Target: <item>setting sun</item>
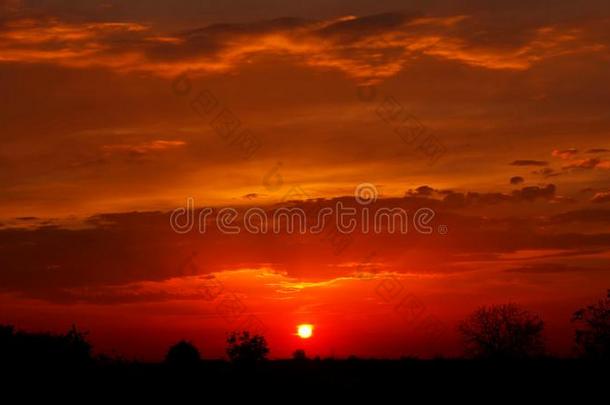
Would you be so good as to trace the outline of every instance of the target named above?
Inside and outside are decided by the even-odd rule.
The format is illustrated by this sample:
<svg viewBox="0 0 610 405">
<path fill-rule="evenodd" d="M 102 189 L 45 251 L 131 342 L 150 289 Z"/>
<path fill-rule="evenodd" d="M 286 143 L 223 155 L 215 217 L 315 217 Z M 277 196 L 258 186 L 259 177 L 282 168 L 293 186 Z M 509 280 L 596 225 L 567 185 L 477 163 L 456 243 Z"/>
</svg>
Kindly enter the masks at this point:
<svg viewBox="0 0 610 405">
<path fill-rule="evenodd" d="M 300 338 L 305 339 L 312 337 L 313 331 L 313 325 L 309 324 L 302 324 L 297 326 L 297 334 Z"/>
</svg>

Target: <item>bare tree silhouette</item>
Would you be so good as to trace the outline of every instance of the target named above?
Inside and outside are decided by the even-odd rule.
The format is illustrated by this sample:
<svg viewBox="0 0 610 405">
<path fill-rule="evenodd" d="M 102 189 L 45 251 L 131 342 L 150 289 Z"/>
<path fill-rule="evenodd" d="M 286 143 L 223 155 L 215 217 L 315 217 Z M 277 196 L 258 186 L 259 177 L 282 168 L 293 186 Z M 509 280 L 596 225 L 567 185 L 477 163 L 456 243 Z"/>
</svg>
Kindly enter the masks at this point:
<svg viewBox="0 0 610 405">
<path fill-rule="evenodd" d="M 227 339 L 228 346 L 226 350 L 227 354 L 232 362 L 239 364 L 255 364 L 266 360 L 269 350 L 266 340 L 263 336 L 257 335 L 252 335 L 252 337 L 248 331 L 237 332 L 237 331 L 230 334 Z"/>
<path fill-rule="evenodd" d="M 608 290 L 606 298 L 599 300 L 596 304 L 587 306 L 576 311 L 572 316 L 572 320 L 577 326 L 575 334 L 575 340 L 576 348 L 579 354 L 584 357 L 602 359 L 606 360 L 610 359 L 610 290 Z"/>
<path fill-rule="evenodd" d="M 460 323 L 459 329 L 463 336 L 465 343 L 465 351 L 468 356 L 477 358 L 498 359 L 515 359 L 532 357 L 544 354 L 544 344 L 542 338 L 544 322 L 537 316 L 513 303 L 480 308 L 473 312 L 467 319 Z"/>
<path fill-rule="evenodd" d="M 165 358 L 166 364 L 179 367 L 191 367 L 200 363 L 201 358 L 199 350 L 191 343 L 185 340 L 181 340 L 169 348 Z"/>
</svg>

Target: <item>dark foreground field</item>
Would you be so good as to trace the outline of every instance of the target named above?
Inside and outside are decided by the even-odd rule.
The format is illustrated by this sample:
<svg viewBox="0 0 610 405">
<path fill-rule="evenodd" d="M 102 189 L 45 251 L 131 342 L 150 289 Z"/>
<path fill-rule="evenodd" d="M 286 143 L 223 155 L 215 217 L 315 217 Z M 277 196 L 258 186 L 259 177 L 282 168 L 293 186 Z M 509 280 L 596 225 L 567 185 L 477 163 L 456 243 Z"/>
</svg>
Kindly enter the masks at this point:
<svg viewBox="0 0 610 405">
<path fill-rule="evenodd" d="M 562 359 L 545 359 L 505 362 L 442 359 L 434 360 L 376 360 L 352 359 L 344 360 L 324 359 L 320 360 L 275 360 L 252 366 L 239 366 L 223 361 L 204 361 L 188 367 L 176 367 L 161 363 L 123 363 L 93 364 L 82 368 L 44 367 L 33 368 L 19 367 L 4 371 L 4 380 L 35 386 L 41 382 L 50 384 L 53 393 L 76 389 L 101 396 L 130 393 L 146 397 L 159 395 L 186 396 L 212 395 L 217 398 L 270 397 L 286 394 L 292 397 L 315 395 L 331 392 L 349 396 L 370 395 L 393 395 L 400 402 L 407 402 L 412 394 L 431 398 L 444 396 L 477 397 L 487 398 L 492 402 L 506 397 L 527 399 L 534 395 L 552 397 L 575 394 L 581 397 L 598 394 L 601 402 L 606 403 L 610 386 L 610 368 L 607 363 Z M 488 392 L 494 392 L 493 396 L 488 397 Z"/>
</svg>

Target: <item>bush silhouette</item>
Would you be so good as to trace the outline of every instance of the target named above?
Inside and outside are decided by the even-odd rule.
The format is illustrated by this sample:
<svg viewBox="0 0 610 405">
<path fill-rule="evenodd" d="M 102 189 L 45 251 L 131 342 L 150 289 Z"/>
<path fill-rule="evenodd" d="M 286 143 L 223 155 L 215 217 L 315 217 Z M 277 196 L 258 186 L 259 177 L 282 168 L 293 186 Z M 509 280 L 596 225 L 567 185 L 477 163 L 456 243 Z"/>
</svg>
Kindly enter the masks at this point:
<svg viewBox="0 0 610 405">
<path fill-rule="evenodd" d="M 608 290 L 607 297 L 601 300 L 596 304 L 578 310 L 572 315 L 572 320 L 577 326 L 575 334 L 575 342 L 578 353 L 583 357 L 610 360 L 610 290 Z"/>
<path fill-rule="evenodd" d="M 229 358 L 232 362 L 240 364 L 255 364 L 266 360 L 269 350 L 267 343 L 264 337 L 259 335 L 251 335 L 247 330 L 242 332 L 232 332 L 227 339 L 228 346 L 226 351 Z"/>
<path fill-rule="evenodd" d="M 468 356 L 476 358 L 499 359 L 518 359 L 542 355 L 544 351 L 544 346 L 542 338 L 544 323 L 538 316 L 514 304 L 505 304 L 486 307 L 482 307 L 478 309 L 459 325 L 459 329 L 463 336 L 465 343 L 465 351 Z"/>
<path fill-rule="evenodd" d="M 201 359 L 199 350 L 191 343 L 187 341 L 181 340 L 169 348 L 165 358 L 165 361 L 168 365 L 182 367 L 191 367 L 200 363 Z"/>
</svg>

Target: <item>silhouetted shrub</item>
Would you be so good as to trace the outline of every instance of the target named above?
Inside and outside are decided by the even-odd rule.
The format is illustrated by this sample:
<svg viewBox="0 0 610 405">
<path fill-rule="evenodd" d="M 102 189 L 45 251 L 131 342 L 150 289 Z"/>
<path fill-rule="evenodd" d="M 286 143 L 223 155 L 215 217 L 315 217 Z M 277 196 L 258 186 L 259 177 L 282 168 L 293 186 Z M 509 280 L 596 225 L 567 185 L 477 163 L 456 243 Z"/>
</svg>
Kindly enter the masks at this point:
<svg viewBox="0 0 610 405">
<path fill-rule="evenodd" d="M 249 336 L 251 335 L 248 331 L 231 333 L 227 339 L 228 346 L 226 350 L 227 354 L 232 362 L 240 364 L 255 364 L 265 360 L 269 352 L 269 349 L 265 337 L 258 335 Z"/>
<path fill-rule="evenodd" d="M 505 304 L 479 308 L 458 326 L 464 338 L 465 344 L 465 351 L 468 356 L 477 358 L 500 359 L 517 359 L 543 355 L 544 351 L 542 336 L 544 325 L 543 321 L 536 315 L 514 304 Z"/>
<path fill-rule="evenodd" d="M 572 321 L 577 325 L 575 336 L 575 342 L 578 353 L 583 357 L 610 360 L 610 290 L 608 290 L 607 297 L 599 301 L 594 305 L 590 305 L 575 312 L 572 317 Z"/>
<path fill-rule="evenodd" d="M 166 363 L 172 366 L 185 367 L 191 367 L 200 363 L 201 359 L 200 353 L 194 345 L 188 341 L 182 340 L 170 347 L 166 355 L 165 360 Z"/>
</svg>

